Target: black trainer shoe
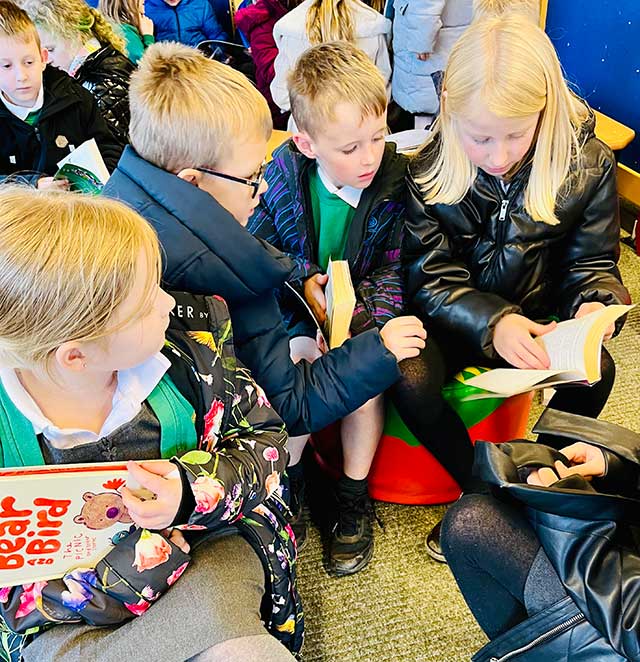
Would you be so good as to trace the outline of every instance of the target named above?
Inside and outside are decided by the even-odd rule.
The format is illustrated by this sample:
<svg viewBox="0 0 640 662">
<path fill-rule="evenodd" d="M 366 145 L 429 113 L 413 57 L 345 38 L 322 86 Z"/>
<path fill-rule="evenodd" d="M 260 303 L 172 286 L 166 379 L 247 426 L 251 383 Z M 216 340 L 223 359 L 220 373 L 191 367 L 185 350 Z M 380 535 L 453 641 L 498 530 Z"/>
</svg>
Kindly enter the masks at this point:
<svg viewBox="0 0 640 662">
<path fill-rule="evenodd" d="M 353 574 L 365 568 L 372 558 L 374 549 L 372 521 L 374 513 L 372 504 L 368 494 L 355 495 L 337 492 L 336 496 L 338 513 L 338 519 L 334 528 L 330 544 L 329 561 L 329 571 L 336 576 L 343 576 Z"/>
<path fill-rule="evenodd" d="M 293 530 L 296 540 L 297 549 L 299 553 L 307 542 L 308 524 L 305 509 L 305 482 L 303 476 L 299 479 L 294 479 L 290 478 L 290 509 L 292 513 L 292 517 L 290 520 L 290 524 Z"/>
<path fill-rule="evenodd" d="M 440 541 L 441 527 L 442 521 L 439 521 L 427 535 L 425 543 L 428 555 L 436 561 L 442 563 L 446 563 L 446 559 L 442 551 Z"/>
</svg>

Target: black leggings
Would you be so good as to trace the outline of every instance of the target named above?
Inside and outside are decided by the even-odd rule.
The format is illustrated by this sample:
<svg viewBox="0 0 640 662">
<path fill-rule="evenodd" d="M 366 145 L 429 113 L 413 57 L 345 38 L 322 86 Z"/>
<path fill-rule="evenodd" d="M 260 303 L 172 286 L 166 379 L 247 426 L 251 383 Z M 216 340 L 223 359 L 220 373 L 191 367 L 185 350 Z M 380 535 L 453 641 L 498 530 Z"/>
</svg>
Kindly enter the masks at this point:
<svg viewBox="0 0 640 662">
<path fill-rule="evenodd" d="M 469 488 L 473 458 L 473 448 L 466 427 L 460 418 L 442 396 L 442 387 L 447 376 L 444 360 L 437 344 L 429 338 L 425 348 L 417 358 L 404 360 L 399 364 L 402 374 L 402 378 L 391 387 L 389 394 L 402 419 L 413 434 L 434 456 L 457 482 L 463 490 Z"/>
<path fill-rule="evenodd" d="M 489 638 L 493 639 L 532 615 L 547 608 L 565 596 L 566 591 L 524 515 L 517 506 L 506 504 L 489 495 L 470 494 L 464 496 L 449 508 L 443 521 L 441 535 L 442 550 L 464 598 L 477 621 Z"/>
<path fill-rule="evenodd" d="M 476 487 L 471 476 L 473 460 L 473 448 L 467 431 L 461 419 L 442 396 L 442 386 L 459 370 L 470 365 L 479 365 L 489 367 L 506 367 L 506 362 L 492 360 L 466 352 L 458 344 L 446 343 L 430 334 L 425 348 L 418 357 L 400 362 L 402 377 L 390 390 L 389 394 L 401 417 L 411 432 L 436 458 L 455 479 L 464 491 L 470 491 Z M 615 379 L 615 363 L 603 346 L 601 358 L 602 379 L 592 386 L 572 386 L 559 388 L 549 404 L 551 408 L 594 418 L 598 416 L 606 403 Z M 549 435 L 541 435 L 538 441 L 554 446 L 567 445 L 566 440 L 556 439 Z"/>
</svg>

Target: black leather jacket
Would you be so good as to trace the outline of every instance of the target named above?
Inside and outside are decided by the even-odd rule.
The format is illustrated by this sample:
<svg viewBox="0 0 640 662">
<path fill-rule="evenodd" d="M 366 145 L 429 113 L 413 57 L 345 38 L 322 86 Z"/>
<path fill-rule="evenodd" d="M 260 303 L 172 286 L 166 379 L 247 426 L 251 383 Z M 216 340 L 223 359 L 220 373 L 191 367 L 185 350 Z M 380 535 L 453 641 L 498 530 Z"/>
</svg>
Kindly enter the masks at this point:
<svg viewBox="0 0 640 662">
<path fill-rule="evenodd" d="M 582 168 L 573 170 L 559 197 L 556 212 L 560 222 L 554 225 L 534 221 L 525 211 L 524 192 L 531 170 L 531 162 L 521 167 L 505 193 L 498 179 L 479 169 L 476 180 L 461 202 L 453 205 L 426 205 L 412 175 L 408 175 L 408 217 L 402 252 L 402 259 L 407 280 L 407 298 L 414 311 L 426 323 L 489 357 L 497 358 L 492 342 L 495 325 L 506 314 L 516 312 L 538 321 L 555 314 L 561 319 L 572 318 L 582 302 L 598 301 L 606 304 L 629 303 L 629 294 L 623 285 L 616 265 L 619 253 L 619 220 L 614 158 L 612 153 L 593 133 L 594 121 L 591 117 L 583 127 L 584 146 Z M 421 162 L 430 158 L 427 152 Z M 416 161 L 410 168 L 415 173 Z"/>
<path fill-rule="evenodd" d="M 528 518 L 547 555 L 567 590 L 568 597 L 521 623 L 487 645 L 473 657 L 474 662 L 546 662 L 554 660 L 570 660 L 574 662 L 616 662 L 640 660 L 640 493 L 637 486 L 640 473 L 640 435 L 609 423 L 547 409 L 535 428 L 534 432 L 549 432 L 567 438 L 567 445 L 576 439 L 600 446 L 605 451 L 608 467 L 605 477 L 589 482 L 574 474 L 546 488 L 529 486 L 524 481 L 528 469 L 552 465 L 560 455 L 551 448 L 529 442 L 514 442 L 498 445 L 480 442 L 476 447 L 476 469 L 481 477 L 498 490 L 525 505 Z"/>
<path fill-rule="evenodd" d="M 135 69 L 135 65 L 121 53 L 109 46 L 104 46 L 98 50 L 90 54 L 75 74 L 75 78 L 88 90 L 92 93 L 103 116 L 119 142 L 124 146 L 128 143 L 130 115 L 128 95 L 130 75 Z"/>
</svg>

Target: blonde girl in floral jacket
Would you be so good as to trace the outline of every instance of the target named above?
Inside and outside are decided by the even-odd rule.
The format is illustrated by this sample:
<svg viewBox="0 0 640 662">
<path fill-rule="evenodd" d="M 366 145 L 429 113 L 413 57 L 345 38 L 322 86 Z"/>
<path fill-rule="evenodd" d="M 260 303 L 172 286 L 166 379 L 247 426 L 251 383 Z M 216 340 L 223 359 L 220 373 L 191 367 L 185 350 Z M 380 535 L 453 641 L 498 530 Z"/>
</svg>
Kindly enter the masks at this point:
<svg viewBox="0 0 640 662">
<path fill-rule="evenodd" d="M 129 460 L 129 473 L 157 497 L 143 502 L 125 486 L 119 491 L 136 527 L 94 568 L 77 568 L 59 579 L 0 589 L 0 660 L 131 660 L 152 648 L 154 662 L 264 659 L 285 662 L 301 647 L 302 614 L 295 586 L 295 541 L 279 509 L 279 477 L 287 462 L 285 428 L 248 371 L 235 361 L 229 314 L 222 299 L 177 294 L 176 299 L 159 288 L 160 253 L 155 232 L 143 219 L 120 203 L 111 200 L 6 188 L 0 194 L 0 464 L 6 466 Z M 157 457 L 167 461 L 144 464 Z"/>
</svg>

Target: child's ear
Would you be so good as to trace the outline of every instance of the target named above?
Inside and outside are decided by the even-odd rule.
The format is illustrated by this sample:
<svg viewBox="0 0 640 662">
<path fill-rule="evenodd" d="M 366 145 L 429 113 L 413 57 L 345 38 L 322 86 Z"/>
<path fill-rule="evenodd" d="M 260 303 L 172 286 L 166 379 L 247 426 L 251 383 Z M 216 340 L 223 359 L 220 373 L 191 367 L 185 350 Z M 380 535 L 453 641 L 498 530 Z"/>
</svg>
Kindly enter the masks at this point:
<svg viewBox="0 0 640 662">
<path fill-rule="evenodd" d="M 41 57 L 43 65 L 48 63 L 48 57 L 49 53 L 48 50 L 44 49 L 41 49 Z"/>
<path fill-rule="evenodd" d="M 62 344 L 55 350 L 54 357 L 56 363 L 59 368 L 76 372 L 82 372 L 87 366 L 87 358 L 81 347 L 75 342 L 71 341 Z"/>
<path fill-rule="evenodd" d="M 312 139 L 309 134 L 303 131 L 303 132 L 293 134 L 292 138 L 296 146 L 301 153 L 305 156 L 312 159 L 316 159 L 316 154 L 313 145 Z"/>
<path fill-rule="evenodd" d="M 197 188 L 201 188 L 201 183 L 203 179 L 203 174 L 199 171 L 192 168 L 186 168 L 176 173 L 177 177 L 197 187 Z"/>
</svg>

